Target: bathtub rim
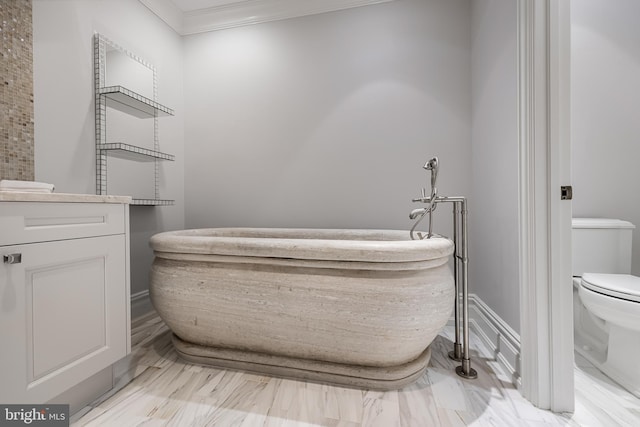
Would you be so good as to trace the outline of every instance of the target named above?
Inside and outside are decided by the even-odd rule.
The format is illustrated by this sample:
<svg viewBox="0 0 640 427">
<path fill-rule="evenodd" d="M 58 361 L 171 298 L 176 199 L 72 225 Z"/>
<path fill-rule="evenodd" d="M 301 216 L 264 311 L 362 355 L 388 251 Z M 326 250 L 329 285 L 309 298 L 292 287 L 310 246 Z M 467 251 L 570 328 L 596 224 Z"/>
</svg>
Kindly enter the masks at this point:
<svg viewBox="0 0 640 427">
<path fill-rule="evenodd" d="M 235 264 L 252 264 L 258 266 L 268 266 L 281 268 L 306 269 L 310 271 L 314 269 L 353 270 L 362 270 L 398 272 L 405 271 L 426 270 L 438 267 L 448 262 L 450 258 L 446 257 L 422 261 L 392 262 L 343 261 L 302 259 L 282 258 L 247 256 L 180 253 L 154 251 L 154 257 L 174 261 L 201 263 L 215 263 L 221 266 L 226 264 L 230 267 Z"/>
<path fill-rule="evenodd" d="M 223 228 L 205 228 L 170 231 L 156 234 L 151 237 L 149 244 L 157 256 L 170 257 L 166 254 L 188 254 L 211 255 L 230 257 L 241 257 L 349 262 L 386 263 L 406 263 L 436 260 L 448 257 L 453 254 L 454 244 L 448 238 L 440 236 L 423 240 L 411 240 L 408 231 L 401 230 L 352 229 L 280 228 L 227 227 Z M 236 236 L 214 235 L 217 233 L 253 233 L 257 236 Z M 265 233 L 277 233 L 299 237 L 264 237 Z M 326 238 L 337 234 L 353 238 L 351 239 L 336 239 Z M 366 235 L 369 239 L 363 240 Z"/>
</svg>

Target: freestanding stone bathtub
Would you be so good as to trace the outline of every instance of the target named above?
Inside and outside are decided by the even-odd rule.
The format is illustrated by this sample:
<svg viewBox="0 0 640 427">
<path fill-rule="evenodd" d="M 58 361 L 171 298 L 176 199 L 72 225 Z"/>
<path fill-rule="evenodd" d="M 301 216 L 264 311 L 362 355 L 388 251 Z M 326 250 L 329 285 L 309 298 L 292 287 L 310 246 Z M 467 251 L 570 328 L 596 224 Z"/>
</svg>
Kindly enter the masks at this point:
<svg viewBox="0 0 640 427">
<path fill-rule="evenodd" d="M 179 355 L 188 361 L 285 377 L 374 389 L 396 389 L 410 383 L 422 375 L 430 358 L 430 344 L 449 318 L 454 302 L 453 277 L 447 262 L 453 250 L 453 242 L 444 238 L 412 241 L 407 231 L 219 228 L 177 231 L 156 234 L 149 243 L 156 253 L 151 273 L 150 295 L 153 305 L 173 333 L 173 343 Z"/>
</svg>

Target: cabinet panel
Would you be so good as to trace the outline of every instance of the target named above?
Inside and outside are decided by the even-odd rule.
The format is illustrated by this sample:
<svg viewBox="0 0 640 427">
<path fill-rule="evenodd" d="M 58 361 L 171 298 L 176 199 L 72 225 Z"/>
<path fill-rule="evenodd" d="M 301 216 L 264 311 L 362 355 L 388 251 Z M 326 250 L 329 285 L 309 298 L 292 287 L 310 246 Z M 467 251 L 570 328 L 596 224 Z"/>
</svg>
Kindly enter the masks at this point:
<svg viewBox="0 0 640 427">
<path fill-rule="evenodd" d="M 0 254 L 21 253 L 21 262 L 16 264 L 0 264 L 0 340 L 2 347 L 0 354 L 0 401 L 6 403 L 43 403 L 75 385 L 125 356 L 128 350 L 127 341 L 130 331 L 127 309 L 129 295 L 126 273 L 126 235 L 119 235 L 0 247 Z"/>
<path fill-rule="evenodd" d="M 32 347 L 28 352 L 33 358 L 32 368 L 29 373 L 29 379 L 33 380 L 106 346 L 105 296 L 107 291 L 105 280 L 105 258 L 103 254 L 85 260 L 80 253 L 79 258 L 67 263 L 30 269 L 26 270 L 27 339 L 28 347 Z M 70 299 L 74 299 L 78 303 L 70 304 Z"/>
<path fill-rule="evenodd" d="M 103 203 L 81 204 L 58 203 L 49 203 L 27 202 L 21 203 L 3 202 L 0 214 L 0 233 L 3 245 L 22 244 L 26 243 L 107 235 L 124 233 L 126 205 Z"/>
</svg>

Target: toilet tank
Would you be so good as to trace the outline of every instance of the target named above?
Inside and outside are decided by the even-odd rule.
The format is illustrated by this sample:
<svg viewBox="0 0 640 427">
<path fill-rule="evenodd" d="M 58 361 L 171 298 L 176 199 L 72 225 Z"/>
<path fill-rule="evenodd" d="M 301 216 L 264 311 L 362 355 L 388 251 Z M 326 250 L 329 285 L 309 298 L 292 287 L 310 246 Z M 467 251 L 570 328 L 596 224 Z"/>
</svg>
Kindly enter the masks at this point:
<svg viewBox="0 0 640 427">
<path fill-rule="evenodd" d="M 572 218 L 572 270 L 573 276 L 582 276 L 584 272 L 593 273 L 631 274 L 632 244 L 632 234 L 635 227 L 632 223 L 616 219 L 590 218 Z"/>
</svg>

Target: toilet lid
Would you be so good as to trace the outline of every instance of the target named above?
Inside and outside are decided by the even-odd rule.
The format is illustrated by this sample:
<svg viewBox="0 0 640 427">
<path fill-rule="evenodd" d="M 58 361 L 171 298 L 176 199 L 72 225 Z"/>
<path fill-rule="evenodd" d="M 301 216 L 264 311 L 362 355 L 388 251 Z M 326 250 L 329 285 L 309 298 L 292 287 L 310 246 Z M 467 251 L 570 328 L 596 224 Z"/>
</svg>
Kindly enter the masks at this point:
<svg viewBox="0 0 640 427">
<path fill-rule="evenodd" d="M 640 302 L 640 277 L 624 274 L 605 274 L 585 273 L 582 277 L 581 285 L 586 288 L 599 293 L 613 297 L 636 302 Z"/>
</svg>

